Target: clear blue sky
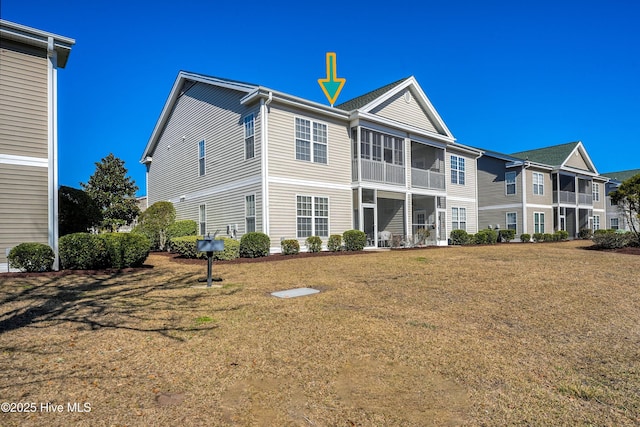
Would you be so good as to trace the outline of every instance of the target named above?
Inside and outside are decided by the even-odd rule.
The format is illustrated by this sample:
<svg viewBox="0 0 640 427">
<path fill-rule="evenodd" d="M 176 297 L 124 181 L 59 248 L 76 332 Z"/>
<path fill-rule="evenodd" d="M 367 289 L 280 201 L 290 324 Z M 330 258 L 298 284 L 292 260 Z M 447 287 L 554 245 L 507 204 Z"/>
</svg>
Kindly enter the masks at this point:
<svg viewBox="0 0 640 427">
<path fill-rule="evenodd" d="M 578 140 L 583 142 L 600 172 L 640 168 L 640 1 L 476 1 L 396 1 L 378 5 L 370 1 L 328 2 L 302 2 L 256 1 L 228 2 L 187 0 L 179 1 L 81 1 L 1 0 L 0 16 L 7 20 L 77 39 L 66 68 L 59 71 L 59 159 L 61 185 L 77 187 L 95 171 L 95 163 L 111 152 L 122 159 L 144 195 L 145 175 L 139 160 L 178 72 L 184 70 L 253 83 L 326 104 L 326 99 L 316 80 L 325 74 L 325 52 L 336 51 L 338 76 L 348 79 L 337 104 L 404 77 L 414 75 L 459 143 L 510 153 Z"/>
</svg>

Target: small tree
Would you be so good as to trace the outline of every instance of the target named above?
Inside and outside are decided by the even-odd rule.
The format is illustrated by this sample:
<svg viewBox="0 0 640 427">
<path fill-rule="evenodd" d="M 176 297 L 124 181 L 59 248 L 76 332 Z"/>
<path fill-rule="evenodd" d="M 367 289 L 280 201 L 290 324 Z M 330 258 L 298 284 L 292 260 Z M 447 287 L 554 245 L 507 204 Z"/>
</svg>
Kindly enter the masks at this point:
<svg viewBox="0 0 640 427">
<path fill-rule="evenodd" d="M 167 201 L 159 201 L 150 206 L 140 217 L 139 224 L 143 234 L 148 235 L 152 241 L 152 245 L 160 250 L 165 250 L 168 236 L 168 231 L 171 225 L 175 222 L 176 212 L 172 203 Z"/>
<path fill-rule="evenodd" d="M 135 195 L 138 188 L 133 180 L 127 176 L 127 170 L 124 166 L 124 161 L 110 154 L 96 164 L 96 170 L 87 183 L 81 183 L 82 187 L 93 200 L 101 211 L 103 216 L 102 225 L 112 231 L 116 231 L 118 227 L 131 223 L 140 213 L 136 200 Z"/>
<path fill-rule="evenodd" d="M 102 216 L 101 211 L 91 197 L 83 190 L 65 186 L 61 186 L 59 192 L 59 235 L 62 236 L 73 233 L 80 232 L 85 232 L 91 228 L 99 225 L 102 220 Z"/>
<path fill-rule="evenodd" d="M 618 189 L 610 193 L 610 196 L 613 202 L 617 204 L 619 209 L 623 213 L 632 232 L 637 240 L 640 241 L 640 173 L 623 182 Z"/>
</svg>

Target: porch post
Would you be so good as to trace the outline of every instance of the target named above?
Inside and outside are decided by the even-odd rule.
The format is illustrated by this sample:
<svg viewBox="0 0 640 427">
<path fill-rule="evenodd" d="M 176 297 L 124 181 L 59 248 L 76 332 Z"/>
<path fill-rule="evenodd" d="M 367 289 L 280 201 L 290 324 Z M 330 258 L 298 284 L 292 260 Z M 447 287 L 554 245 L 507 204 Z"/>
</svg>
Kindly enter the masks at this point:
<svg viewBox="0 0 640 427">
<path fill-rule="evenodd" d="M 405 192 L 405 228 L 407 241 L 412 241 L 412 215 L 413 207 L 411 201 L 412 196 L 410 192 Z"/>
</svg>

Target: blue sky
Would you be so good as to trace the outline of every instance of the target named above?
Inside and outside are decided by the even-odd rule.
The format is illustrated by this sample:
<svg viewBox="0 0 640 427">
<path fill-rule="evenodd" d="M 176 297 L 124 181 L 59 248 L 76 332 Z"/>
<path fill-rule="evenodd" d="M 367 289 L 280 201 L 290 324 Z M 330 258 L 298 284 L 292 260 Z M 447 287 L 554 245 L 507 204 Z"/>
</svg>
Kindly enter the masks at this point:
<svg viewBox="0 0 640 427">
<path fill-rule="evenodd" d="M 325 76 L 325 52 L 336 51 L 338 76 L 347 79 L 337 104 L 413 74 L 459 143 L 508 153 L 581 140 L 600 172 L 640 168 L 640 1 L 585 1 L 397 1 L 378 6 L 369 1 L 295 3 L 274 1 L 217 2 L 213 1 L 81 1 L 1 0 L 1 18 L 76 39 L 67 67 L 59 71 L 59 184 L 77 187 L 94 173 L 95 163 L 111 152 L 122 159 L 144 195 L 145 173 L 139 160 L 179 70 L 184 70 L 253 83 L 326 104 L 327 100 L 316 80 Z"/>
</svg>

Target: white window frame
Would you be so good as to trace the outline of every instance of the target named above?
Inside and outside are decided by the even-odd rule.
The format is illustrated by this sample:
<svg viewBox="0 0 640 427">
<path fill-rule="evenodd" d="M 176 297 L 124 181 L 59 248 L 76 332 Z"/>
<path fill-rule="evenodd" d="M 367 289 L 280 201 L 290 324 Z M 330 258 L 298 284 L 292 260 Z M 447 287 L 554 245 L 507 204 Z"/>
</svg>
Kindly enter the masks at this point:
<svg viewBox="0 0 640 427">
<path fill-rule="evenodd" d="M 244 137 L 244 142 L 245 160 L 251 159 L 255 157 L 255 117 L 253 113 L 252 113 L 244 117 L 243 121 Z"/>
<path fill-rule="evenodd" d="M 328 164 L 329 154 L 329 125 L 325 123 L 301 117 L 294 117 L 295 148 L 295 159 L 297 160 L 319 164 Z M 299 144 L 308 144 L 309 158 L 302 158 L 301 154 L 298 150 Z M 308 134 L 297 131 L 299 124 L 304 124 L 308 124 Z M 324 147 L 324 159 L 319 159 L 320 156 L 317 155 L 317 148 Z"/>
<path fill-rule="evenodd" d="M 198 226 L 199 235 L 203 236 L 206 234 L 207 226 L 207 219 L 206 204 L 201 204 L 199 205 L 198 216 Z"/>
<path fill-rule="evenodd" d="M 517 173 L 512 171 L 510 172 L 505 172 L 505 195 L 516 195 L 517 193 L 517 184 L 516 186 Z M 509 191 L 510 187 L 514 187 L 512 192 Z"/>
<path fill-rule="evenodd" d="M 466 159 L 463 157 L 455 155 L 450 155 L 451 180 L 452 184 L 462 185 L 466 185 Z"/>
<path fill-rule="evenodd" d="M 593 231 L 599 230 L 600 228 L 600 215 L 593 215 L 592 220 Z"/>
<path fill-rule="evenodd" d="M 467 222 L 466 207 L 452 207 L 451 210 L 452 226 L 452 230 L 459 229 L 466 231 L 467 229 Z"/>
<path fill-rule="evenodd" d="M 362 159 L 402 166 L 404 165 L 404 138 L 392 134 L 384 133 L 366 128 L 362 128 L 360 140 L 361 154 Z"/>
<path fill-rule="evenodd" d="M 592 183 L 592 198 L 594 202 L 598 202 L 600 201 L 599 184 L 600 183 Z"/>
<path fill-rule="evenodd" d="M 512 229 L 517 231 L 517 212 L 507 212 L 505 215 L 505 225 L 506 229 Z M 509 218 L 511 214 L 515 217 L 515 221 L 510 223 Z"/>
<path fill-rule="evenodd" d="M 330 234 L 329 214 L 330 210 L 329 201 L 329 197 L 325 196 L 320 196 L 300 195 L 296 195 L 296 235 L 298 239 L 306 238 L 311 236 L 328 237 Z M 302 232 L 301 232 L 299 219 L 308 219 L 310 223 L 310 234 L 306 234 L 308 233 L 306 229 Z M 302 214 L 300 212 L 300 208 L 301 198 L 309 199 L 309 202 L 303 201 L 310 204 L 310 209 Z M 318 203 L 322 201 L 326 204 L 326 215 L 319 215 Z M 320 225 L 320 221 L 326 221 L 326 232 L 319 234 Z"/>
<path fill-rule="evenodd" d="M 544 234 L 545 232 L 545 213 L 543 212 L 534 212 L 534 233 L 540 233 Z"/>
<path fill-rule="evenodd" d="M 245 233 L 252 232 L 256 232 L 256 202 L 255 193 L 245 195 Z M 250 226 L 252 223 L 252 227 Z"/>
<path fill-rule="evenodd" d="M 198 172 L 199 176 L 205 176 L 206 174 L 206 143 L 204 139 L 198 142 Z"/>
<path fill-rule="evenodd" d="M 544 195 L 544 173 L 534 172 L 532 174 L 533 190 L 533 194 L 536 195 Z"/>
<path fill-rule="evenodd" d="M 610 229 L 614 229 L 615 230 L 619 229 L 619 218 L 610 218 Z M 614 226 L 614 222 L 615 220 L 615 224 Z"/>
</svg>

